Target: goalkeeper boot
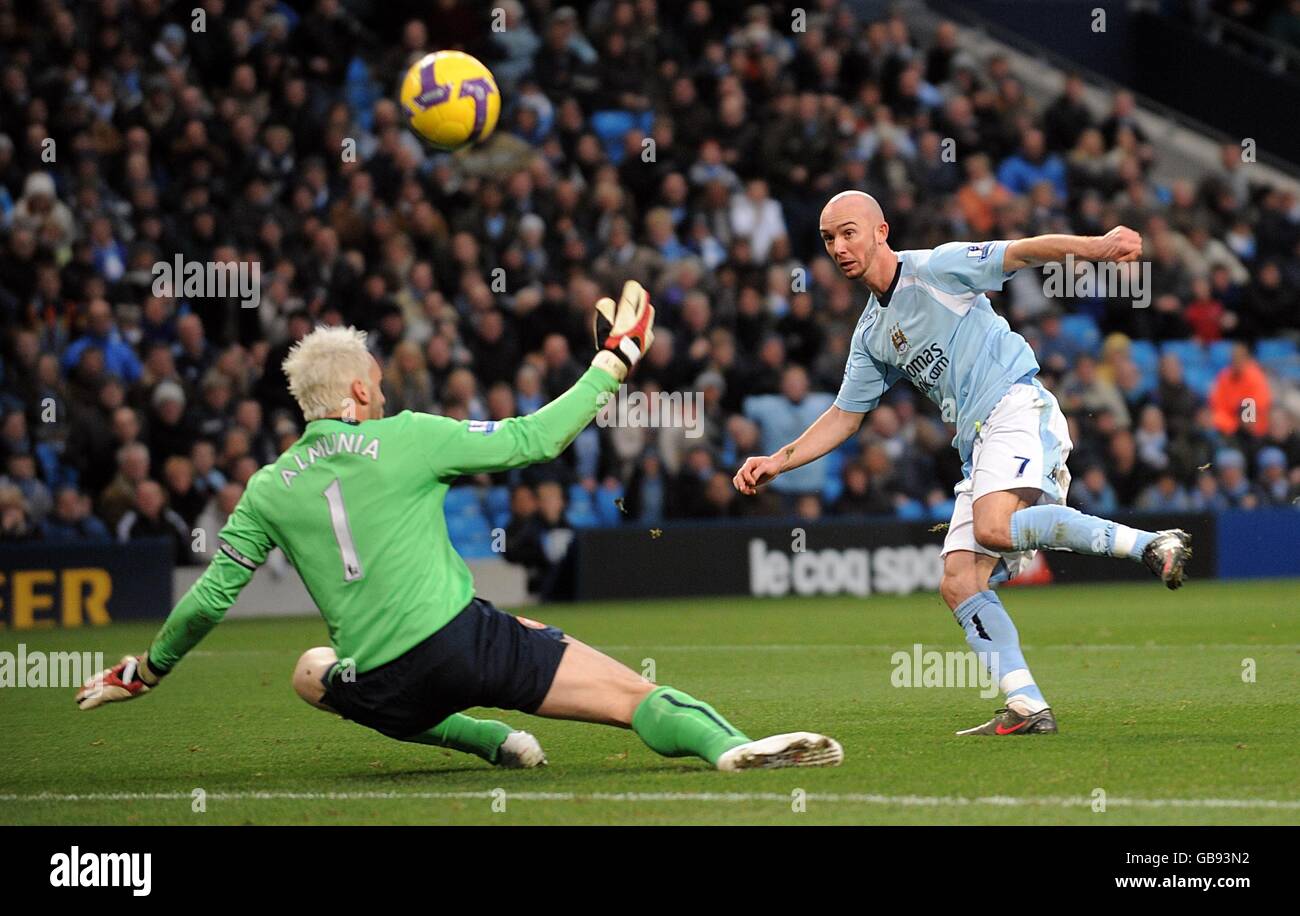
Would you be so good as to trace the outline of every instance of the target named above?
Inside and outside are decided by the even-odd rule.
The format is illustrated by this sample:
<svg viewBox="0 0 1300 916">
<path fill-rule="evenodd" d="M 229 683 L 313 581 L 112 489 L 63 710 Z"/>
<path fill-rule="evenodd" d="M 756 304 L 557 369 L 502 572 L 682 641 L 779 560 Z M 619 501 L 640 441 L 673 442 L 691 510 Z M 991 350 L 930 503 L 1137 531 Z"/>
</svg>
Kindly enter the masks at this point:
<svg viewBox="0 0 1300 916">
<path fill-rule="evenodd" d="M 974 735 L 988 735 L 995 736 L 1041 734 L 1056 734 L 1059 730 L 1050 706 L 1030 715 L 1023 715 L 1012 708 L 1000 708 L 990 721 L 979 726 L 956 732 L 957 735 L 965 736 Z"/>
<path fill-rule="evenodd" d="M 538 740 L 529 733 L 517 730 L 511 732 L 499 747 L 494 765 L 503 768 L 535 768 L 547 765 L 547 758 Z"/>
<path fill-rule="evenodd" d="M 832 738 L 808 732 L 797 732 L 772 736 L 738 745 L 729 749 L 718 758 L 716 766 L 719 771 L 735 771 L 747 769 L 766 769 L 790 767 L 821 767 L 838 766 L 843 760 L 842 746 Z"/>
<path fill-rule="evenodd" d="M 1145 547 L 1141 559 L 1150 571 L 1164 581 L 1167 587 L 1172 590 L 1179 588 L 1183 584 L 1185 563 L 1191 557 L 1190 535 L 1180 528 L 1157 531 L 1155 538 Z"/>
</svg>

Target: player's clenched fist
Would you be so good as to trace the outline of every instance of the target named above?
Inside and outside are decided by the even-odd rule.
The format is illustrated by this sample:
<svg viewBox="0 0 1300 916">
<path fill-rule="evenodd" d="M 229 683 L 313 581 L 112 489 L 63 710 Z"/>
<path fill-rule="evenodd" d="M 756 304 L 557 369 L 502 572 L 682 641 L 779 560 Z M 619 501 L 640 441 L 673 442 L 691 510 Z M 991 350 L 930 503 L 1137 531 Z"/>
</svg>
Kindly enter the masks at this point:
<svg viewBox="0 0 1300 916">
<path fill-rule="evenodd" d="M 747 459 L 733 479 L 733 484 L 738 491 L 746 495 L 752 495 L 756 494 L 758 487 L 775 478 L 781 471 L 781 461 L 769 456 L 755 456 Z"/>
<path fill-rule="evenodd" d="M 78 707 L 83 710 L 92 709 L 105 703 L 128 700 L 144 694 L 159 682 L 159 677 L 149 669 L 147 656 L 126 656 L 114 667 L 94 675 L 85 681 L 75 696 Z"/>
<path fill-rule="evenodd" d="M 1142 239 L 1139 233 L 1125 226 L 1117 226 L 1100 238 L 1101 250 L 1096 260 L 1103 261 L 1126 262 L 1135 260 L 1140 256 L 1142 249 Z"/>
</svg>

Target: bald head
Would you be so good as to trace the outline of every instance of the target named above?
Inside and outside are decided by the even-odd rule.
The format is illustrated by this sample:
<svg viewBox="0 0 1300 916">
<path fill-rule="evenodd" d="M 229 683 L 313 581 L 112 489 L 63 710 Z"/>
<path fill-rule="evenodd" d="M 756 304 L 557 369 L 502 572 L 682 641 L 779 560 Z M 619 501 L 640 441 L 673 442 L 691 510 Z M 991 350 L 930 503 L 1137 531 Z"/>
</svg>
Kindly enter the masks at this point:
<svg viewBox="0 0 1300 916">
<path fill-rule="evenodd" d="M 882 254 L 888 258 L 893 257 L 886 243 L 888 228 L 881 207 L 873 196 L 858 190 L 847 190 L 834 195 L 824 207 L 820 215 L 819 231 L 827 251 L 847 279 L 868 280 L 874 264 Z"/>
<path fill-rule="evenodd" d="M 824 228 L 830 220 L 839 220 L 852 216 L 864 221 L 869 228 L 884 221 L 883 212 L 877 200 L 871 195 L 859 190 L 848 190 L 837 193 L 829 200 L 823 209 L 821 216 L 821 224 Z"/>
</svg>

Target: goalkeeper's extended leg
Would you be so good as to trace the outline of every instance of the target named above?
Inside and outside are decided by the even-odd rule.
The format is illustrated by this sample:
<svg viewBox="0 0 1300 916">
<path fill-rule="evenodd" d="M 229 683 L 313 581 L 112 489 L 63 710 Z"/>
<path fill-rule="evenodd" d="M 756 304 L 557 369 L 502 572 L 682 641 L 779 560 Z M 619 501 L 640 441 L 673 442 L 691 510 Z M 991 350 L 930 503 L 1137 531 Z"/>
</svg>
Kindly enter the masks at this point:
<svg viewBox="0 0 1300 916">
<path fill-rule="evenodd" d="M 442 747 L 476 755 L 488 762 L 504 768 L 529 768 L 543 765 L 547 762 L 544 752 L 535 737 L 526 732 L 513 729 L 506 723 L 495 720 L 479 719 L 456 712 L 428 730 L 399 740 Z M 315 707 L 328 712 L 336 712 L 323 701 L 325 689 L 323 679 L 339 659 L 331 647 L 318 647 L 308 650 L 300 659 L 294 673 L 294 688 L 302 699 Z"/>
<path fill-rule="evenodd" d="M 548 693 L 536 713 L 546 717 L 578 720 L 631 728 L 653 750 L 667 757 L 697 756 L 721 770 L 838 765 L 843 757 L 841 746 L 831 738 L 806 732 L 778 735 L 754 741 L 742 733 L 711 706 L 673 687 L 656 685 L 620 663 L 567 635 L 567 648 Z"/>
</svg>

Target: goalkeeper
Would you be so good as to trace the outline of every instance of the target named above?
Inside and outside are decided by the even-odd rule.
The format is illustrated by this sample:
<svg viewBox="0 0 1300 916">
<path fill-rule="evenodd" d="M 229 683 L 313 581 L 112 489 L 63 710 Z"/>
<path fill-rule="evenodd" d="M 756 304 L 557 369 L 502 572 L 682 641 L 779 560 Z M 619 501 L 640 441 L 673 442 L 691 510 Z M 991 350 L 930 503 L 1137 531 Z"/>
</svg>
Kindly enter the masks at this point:
<svg viewBox="0 0 1300 916">
<path fill-rule="evenodd" d="M 136 697 L 155 687 L 219 621 L 276 545 L 288 556 L 327 623 L 331 646 L 308 649 L 299 660 L 292 680 L 303 700 L 393 738 L 471 752 L 500 767 L 533 767 L 546 762 L 536 738 L 501 722 L 467 717 L 466 708 L 489 707 L 632 728 L 651 749 L 665 756 L 698 756 L 720 770 L 839 764 L 843 754 L 837 741 L 803 731 L 751 741 L 708 705 L 670 686 L 657 686 L 620 663 L 554 628 L 505 613 L 475 595 L 471 573 L 449 540 L 442 506 L 450 483 L 462 475 L 497 471 L 555 459 L 592 420 L 605 396 L 614 392 L 653 341 L 654 310 L 639 283 L 628 282 L 618 303 L 606 298 L 596 304 L 597 351 L 590 368 L 567 392 L 532 415 L 495 422 L 464 421 L 407 411 L 385 419 L 380 367 L 366 349 L 364 334 L 349 328 L 318 328 L 296 344 L 282 365 L 307 422 L 303 436 L 272 464 L 257 471 L 220 534 L 220 549 L 209 567 L 178 603 L 146 652 L 90 679 L 76 695 L 81 709 Z"/>
</svg>

